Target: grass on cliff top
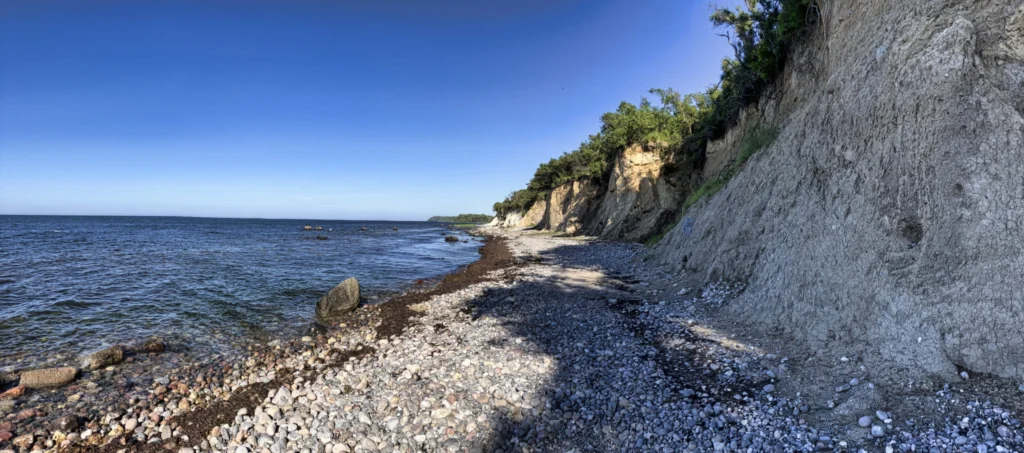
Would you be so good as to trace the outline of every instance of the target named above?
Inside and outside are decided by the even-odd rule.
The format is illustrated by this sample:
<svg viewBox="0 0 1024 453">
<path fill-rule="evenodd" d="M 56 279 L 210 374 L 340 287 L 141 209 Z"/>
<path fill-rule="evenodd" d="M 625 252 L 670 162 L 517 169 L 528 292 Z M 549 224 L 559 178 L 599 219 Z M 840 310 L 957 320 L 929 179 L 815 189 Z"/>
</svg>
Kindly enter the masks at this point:
<svg viewBox="0 0 1024 453">
<path fill-rule="evenodd" d="M 684 212 L 704 197 L 712 196 L 726 186 L 731 179 L 755 153 L 769 146 L 778 138 L 780 131 L 778 127 L 759 123 L 746 133 L 741 143 L 738 156 L 731 165 L 716 178 L 705 182 L 688 196 L 683 205 Z"/>
</svg>

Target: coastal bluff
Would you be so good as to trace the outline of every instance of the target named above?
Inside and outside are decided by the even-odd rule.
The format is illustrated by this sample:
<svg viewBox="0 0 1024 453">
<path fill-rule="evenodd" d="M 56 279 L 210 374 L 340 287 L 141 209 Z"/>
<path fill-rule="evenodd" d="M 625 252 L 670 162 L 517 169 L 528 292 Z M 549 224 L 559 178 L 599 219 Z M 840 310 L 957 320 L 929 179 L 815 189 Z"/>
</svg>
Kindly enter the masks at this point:
<svg viewBox="0 0 1024 453">
<path fill-rule="evenodd" d="M 527 212 L 510 212 L 496 223 L 509 228 L 530 228 L 623 241 L 652 240 L 649 259 L 670 271 L 689 275 L 705 285 L 721 281 L 742 283 L 746 289 L 721 310 L 754 328 L 790 337 L 819 352 L 863 356 L 868 366 L 891 371 L 892 376 L 958 381 L 962 370 L 1024 380 L 1024 297 L 1019 290 L 1024 269 L 1023 223 L 1024 137 L 1024 6 L 1012 1 L 894 2 L 872 0 L 854 3 L 818 2 L 813 31 L 794 50 L 782 75 L 759 101 L 745 109 L 731 130 L 707 145 L 706 159 L 690 169 L 658 166 L 658 154 L 647 155 L 638 144 L 624 149 L 606 179 L 570 182 L 552 189 Z M 713 180 L 736 166 L 745 138 L 758 123 L 776 128 L 778 137 L 747 160 L 716 193 L 692 198 L 700 182 Z"/>
</svg>

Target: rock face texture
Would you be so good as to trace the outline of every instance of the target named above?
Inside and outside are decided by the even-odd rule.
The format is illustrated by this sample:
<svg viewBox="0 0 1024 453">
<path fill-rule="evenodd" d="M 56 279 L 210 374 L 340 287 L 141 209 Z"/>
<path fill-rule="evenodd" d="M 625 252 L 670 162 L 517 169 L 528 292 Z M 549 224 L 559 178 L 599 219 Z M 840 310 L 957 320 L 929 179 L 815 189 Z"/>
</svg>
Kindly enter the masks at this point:
<svg viewBox="0 0 1024 453">
<path fill-rule="evenodd" d="M 636 145 L 628 148 L 617 157 L 607 182 L 579 181 L 566 183 L 556 188 L 542 200 L 538 200 L 525 215 L 519 212 L 507 214 L 500 225 L 506 228 L 531 228 L 575 234 L 596 236 L 606 240 L 641 241 L 657 233 L 659 228 L 677 217 L 680 201 L 680 191 L 664 178 L 661 152 L 654 146 L 644 147 Z"/>
<path fill-rule="evenodd" d="M 354 277 L 350 277 L 335 287 L 317 302 L 316 309 L 316 316 L 319 321 L 326 322 L 331 322 L 352 311 L 357 307 L 360 301 L 360 289 L 358 280 Z"/>
<path fill-rule="evenodd" d="M 675 218 L 681 202 L 678 189 L 669 185 L 666 179 L 662 177 L 663 164 L 660 152 L 657 148 L 649 149 L 637 145 L 628 148 L 616 159 L 606 190 L 600 200 L 600 206 L 594 221 L 587 228 L 586 233 L 608 240 L 641 241 L 657 232 L 658 228 Z"/>
<path fill-rule="evenodd" d="M 515 212 L 509 213 L 499 221 L 498 225 L 504 228 L 517 229 L 538 227 L 545 218 L 547 214 L 548 201 L 546 198 L 541 200 L 536 201 L 528 211 L 524 214 L 521 212 Z"/>
<path fill-rule="evenodd" d="M 726 308 L 736 317 L 804 341 L 826 354 L 863 355 L 866 361 L 895 374 L 955 379 L 958 366 L 974 371 L 1024 379 L 1024 44 L 1024 6 L 1017 0 L 899 2 L 869 0 L 858 2 L 826 2 L 815 37 L 791 62 L 777 94 L 763 109 L 782 132 L 773 145 L 757 153 L 720 193 L 694 206 L 656 248 L 653 258 L 670 267 L 695 272 L 705 280 L 730 279 L 747 281 L 747 290 Z"/>
<path fill-rule="evenodd" d="M 538 225 L 540 229 L 564 232 L 570 234 L 574 234 L 580 231 L 593 216 L 599 191 L 597 187 L 590 181 L 575 181 L 556 187 L 548 196 L 546 205 L 547 209 Z"/>
</svg>

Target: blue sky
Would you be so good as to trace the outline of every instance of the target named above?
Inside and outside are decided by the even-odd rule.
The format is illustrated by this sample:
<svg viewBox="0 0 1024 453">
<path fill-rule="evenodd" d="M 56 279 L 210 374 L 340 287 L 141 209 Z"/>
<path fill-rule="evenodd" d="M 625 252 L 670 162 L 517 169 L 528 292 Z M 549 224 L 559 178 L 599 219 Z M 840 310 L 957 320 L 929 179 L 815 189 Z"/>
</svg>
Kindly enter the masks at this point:
<svg viewBox="0 0 1024 453">
<path fill-rule="evenodd" d="M 525 185 L 538 164 L 573 148 L 598 129 L 600 113 L 615 109 L 621 100 L 636 102 L 652 87 L 670 87 L 685 93 L 704 89 L 718 80 L 721 59 L 732 52 L 707 21 L 711 6 L 706 0 L 600 0 L 438 1 L 400 0 L 365 2 L 297 1 L 230 2 L 226 1 L 66 2 L 0 0 L 0 214 L 173 215 L 329 219 L 415 219 L 466 212 L 490 212 L 491 204 Z"/>
</svg>

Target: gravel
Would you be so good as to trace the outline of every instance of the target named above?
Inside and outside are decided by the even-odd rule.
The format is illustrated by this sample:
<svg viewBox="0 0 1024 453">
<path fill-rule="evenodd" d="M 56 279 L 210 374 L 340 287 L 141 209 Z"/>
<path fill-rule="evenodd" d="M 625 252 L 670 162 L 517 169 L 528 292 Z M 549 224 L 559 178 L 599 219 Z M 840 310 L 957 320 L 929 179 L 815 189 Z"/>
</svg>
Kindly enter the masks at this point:
<svg viewBox="0 0 1024 453">
<path fill-rule="evenodd" d="M 195 452 L 512 452 L 591 451 L 679 452 L 688 451 L 1023 451 L 1021 424 L 1013 413 L 979 398 L 967 401 L 946 389 L 931 396 L 959 409 L 958 417 L 947 416 L 941 423 L 914 423 L 918 416 L 874 408 L 821 423 L 805 417 L 839 411 L 805 398 L 785 384 L 792 372 L 786 351 L 766 352 L 704 322 L 700 313 L 725 306 L 744 286 L 725 282 L 686 292 L 671 285 L 677 277 L 646 266 L 643 247 L 491 230 L 506 235 L 519 264 L 493 272 L 484 281 L 419 302 L 403 333 L 380 338 L 372 323 L 334 330 L 268 359 L 254 361 L 226 383 L 234 392 L 257 391 L 251 403 L 234 407 L 210 429 L 169 422 L 182 411 L 172 401 L 144 412 L 113 412 L 95 423 L 103 433 L 75 432 L 61 440 L 109 438 L 111 432 L 125 432 L 164 451 Z M 843 396 L 875 387 L 861 379 L 848 381 Z M 187 412 L 199 415 L 211 401 L 196 393 Z M 189 395 L 188 389 L 167 388 L 166 392 Z M 833 377 L 829 388 L 850 378 Z M 170 379 L 154 386 L 175 386 Z"/>
</svg>

